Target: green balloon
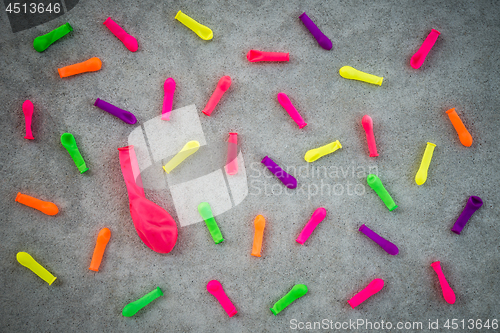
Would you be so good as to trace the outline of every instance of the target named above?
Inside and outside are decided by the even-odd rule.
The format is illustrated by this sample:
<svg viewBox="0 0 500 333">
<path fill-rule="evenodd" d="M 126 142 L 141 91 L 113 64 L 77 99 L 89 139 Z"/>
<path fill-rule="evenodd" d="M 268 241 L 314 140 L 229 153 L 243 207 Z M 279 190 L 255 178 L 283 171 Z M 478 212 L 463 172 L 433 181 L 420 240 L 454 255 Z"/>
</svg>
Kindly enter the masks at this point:
<svg viewBox="0 0 500 333">
<path fill-rule="evenodd" d="M 59 27 L 44 35 L 36 37 L 33 42 L 33 46 L 36 51 L 42 52 L 48 48 L 52 44 L 73 30 L 73 29 L 69 23 L 65 23 L 65 24 Z"/>
<path fill-rule="evenodd" d="M 388 192 L 383 185 L 379 177 L 373 174 L 369 174 L 367 178 L 367 182 L 370 187 L 374 190 L 390 211 L 392 211 L 397 208 L 397 206 L 392 198 Z"/>
<path fill-rule="evenodd" d="M 66 149 L 72 158 L 80 172 L 81 173 L 85 173 L 88 169 L 86 166 L 85 162 L 77 146 L 76 141 L 74 137 L 71 133 L 64 133 L 61 137 L 61 142 L 62 144 Z"/>
<path fill-rule="evenodd" d="M 123 308 L 122 313 L 123 316 L 128 317 L 134 316 L 137 312 L 157 298 L 164 295 L 163 294 L 161 290 L 158 286 L 157 288 L 139 299 L 135 301 L 128 304 Z"/>
<path fill-rule="evenodd" d="M 212 213 L 211 208 L 208 202 L 203 202 L 198 205 L 198 210 L 203 219 L 204 219 L 208 229 L 213 239 L 216 244 L 220 243 L 224 240 L 221 233 L 219 228 L 214 218 Z"/>
<path fill-rule="evenodd" d="M 305 295 L 308 291 L 308 289 L 306 285 L 302 284 L 297 284 L 283 297 L 277 302 L 276 302 L 272 308 L 270 308 L 270 309 L 274 315 L 276 315 L 283 310 L 288 306 L 294 301 L 299 298 Z"/>
</svg>

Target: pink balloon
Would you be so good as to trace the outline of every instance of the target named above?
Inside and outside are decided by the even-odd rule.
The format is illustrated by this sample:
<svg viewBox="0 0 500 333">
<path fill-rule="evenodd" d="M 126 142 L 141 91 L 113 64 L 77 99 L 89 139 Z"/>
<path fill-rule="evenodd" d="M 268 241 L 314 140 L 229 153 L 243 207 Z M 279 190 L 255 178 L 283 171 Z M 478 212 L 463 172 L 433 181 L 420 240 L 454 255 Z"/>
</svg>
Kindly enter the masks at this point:
<svg viewBox="0 0 500 333">
<path fill-rule="evenodd" d="M 34 138 L 32 134 L 31 123 L 32 125 L 32 117 L 34 109 L 33 103 L 29 100 L 27 100 L 23 103 L 22 107 L 25 118 L 26 132 L 26 136 L 23 138 L 33 140 Z"/>
<path fill-rule="evenodd" d="M 132 52 L 136 52 L 138 49 L 138 43 L 135 37 L 134 37 L 129 34 L 115 22 L 109 17 L 108 17 L 103 24 L 125 45 L 128 50 Z"/>
<path fill-rule="evenodd" d="M 384 281 L 381 279 L 374 279 L 369 283 L 367 287 L 366 287 L 349 300 L 348 302 L 351 306 L 353 309 L 362 303 L 370 297 L 377 293 L 382 289 L 384 285 Z"/>
<path fill-rule="evenodd" d="M 439 261 L 438 261 L 431 263 L 431 266 L 435 271 L 438 276 L 438 277 L 442 290 L 445 301 L 450 304 L 454 304 L 456 300 L 456 297 L 454 292 L 448 283 L 443 272 L 442 271 L 441 266 Z"/>
<path fill-rule="evenodd" d="M 440 34 L 440 32 L 434 29 L 433 28 L 427 37 L 424 41 L 422 45 L 416 53 L 412 56 L 410 60 L 410 64 L 412 68 L 417 69 L 421 67 L 425 60 L 429 52 L 434 45 L 437 39 Z"/>
<path fill-rule="evenodd" d="M 176 83 L 174 79 L 173 78 L 169 78 L 165 81 L 164 86 L 164 98 L 162 108 L 162 120 L 170 120 L 170 114 L 172 110 L 173 101 L 173 97 L 175 92 L 176 87 Z"/>
<path fill-rule="evenodd" d="M 172 250 L 176 243 L 178 232 L 176 223 L 167 211 L 145 198 L 145 194 L 143 188 L 136 156 L 133 145 L 119 148 L 119 156 L 122 172 L 127 188 L 129 199 L 131 216 L 137 232 L 142 241 L 151 249 L 156 252 L 163 253 L 168 253 Z"/>
<path fill-rule="evenodd" d="M 304 227 L 300 234 L 297 238 L 296 241 L 301 244 L 304 244 L 305 242 L 310 236 L 320 222 L 323 221 L 326 216 L 326 209 L 322 207 L 316 209 L 308 222 Z"/>
<path fill-rule="evenodd" d="M 220 282 L 217 280 L 212 280 L 208 282 L 207 287 L 206 287 L 208 292 L 215 296 L 221 305 L 228 315 L 230 317 L 234 316 L 237 312 L 236 308 L 235 307 L 224 291 L 222 286 Z"/>
</svg>

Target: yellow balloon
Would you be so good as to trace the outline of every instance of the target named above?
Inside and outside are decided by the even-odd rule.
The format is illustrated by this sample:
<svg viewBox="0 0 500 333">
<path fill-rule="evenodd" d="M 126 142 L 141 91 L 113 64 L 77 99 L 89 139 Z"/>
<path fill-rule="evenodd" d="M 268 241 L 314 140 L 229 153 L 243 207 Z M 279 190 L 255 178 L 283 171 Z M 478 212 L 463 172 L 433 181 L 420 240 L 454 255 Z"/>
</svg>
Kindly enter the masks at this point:
<svg viewBox="0 0 500 333">
<path fill-rule="evenodd" d="M 194 32 L 201 38 L 204 40 L 211 40 L 213 37 L 213 33 L 211 29 L 199 23 L 190 17 L 180 11 L 176 14 L 175 19 L 176 19 L 182 23 Z"/>
<path fill-rule="evenodd" d="M 340 68 L 339 72 L 340 74 L 343 78 L 356 80 L 363 81 L 368 83 L 375 84 L 380 86 L 381 85 L 383 81 L 383 77 L 380 77 L 360 71 L 350 66 L 345 66 L 341 68 Z"/>
<path fill-rule="evenodd" d="M 415 182 L 416 180 L 417 185 L 421 185 L 425 183 L 427 178 L 428 169 L 432 158 L 434 149 L 436 145 L 430 142 L 427 142 L 427 144 L 421 163 L 420 167 L 415 177 Z"/>
<path fill-rule="evenodd" d="M 50 285 L 56 280 L 56 277 L 55 277 L 48 271 L 32 258 L 32 256 L 25 252 L 18 252 L 16 257 L 19 263 L 24 266 L 30 269 L 31 270 Z"/>
<path fill-rule="evenodd" d="M 199 149 L 200 145 L 198 141 L 189 141 L 181 150 L 181 151 L 174 156 L 163 168 L 167 173 L 169 173 L 182 162 L 188 157 L 193 154 Z"/>
<path fill-rule="evenodd" d="M 304 157 L 304 159 L 308 162 L 313 162 L 320 158 L 337 150 L 343 147 L 341 145 L 338 139 L 335 141 L 330 143 L 324 146 L 307 151 Z"/>
</svg>

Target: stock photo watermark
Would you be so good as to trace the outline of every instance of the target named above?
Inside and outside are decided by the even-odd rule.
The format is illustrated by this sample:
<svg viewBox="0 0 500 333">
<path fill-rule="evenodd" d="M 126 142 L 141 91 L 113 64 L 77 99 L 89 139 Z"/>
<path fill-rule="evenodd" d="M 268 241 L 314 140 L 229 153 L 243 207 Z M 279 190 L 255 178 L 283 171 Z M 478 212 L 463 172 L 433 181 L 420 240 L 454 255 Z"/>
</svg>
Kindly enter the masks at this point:
<svg viewBox="0 0 500 333">
<path fill-rule="evenodd" d="M 276 177 L 272 173 L 262 168 L 262 164 L 257 162 L 250 163 L 249 184 L 250 190 L 249 195 L 262 196 L 279 196 L 283 195 L 294 196 L 303 196 L 309 199 L 316 196 L 340 196 L 344 195 L 353 196 L 363 196 L 366 192 L 366 177 L 370 174 L 374 174 L 378 176 L 378 166 L 364 166 L 353 164 L 346 166 L 316 166 L 309 164 L 300 167 L 290 166 L 285 166 L 284 171 L 294 177 L 300 182 L 296 189 L 289 189 L 280 183 L 270 182 L 269 179 Z"/>
<path fill-rule="evenodd" d="M 292 330 L 324 330 L 355 331 L 361 331 L 368 332 L 394 330 L 403 331 L 430 331 L 434 330 L 441 331 L 453 331 L 458 329 L 465 330 L 498 330 L 499 326 L 498 319 L 481 319 L 477 318 L 469 319 L 429 319 L 426 321 L 402 321 L 394 322 L 381 320 L 377 321 L 366 319 L 362 319 L 339 321 L 325 318 L 319 321 L 300 321 L 296 319 L 291 319 L 288 327 Z"/>
</svg>

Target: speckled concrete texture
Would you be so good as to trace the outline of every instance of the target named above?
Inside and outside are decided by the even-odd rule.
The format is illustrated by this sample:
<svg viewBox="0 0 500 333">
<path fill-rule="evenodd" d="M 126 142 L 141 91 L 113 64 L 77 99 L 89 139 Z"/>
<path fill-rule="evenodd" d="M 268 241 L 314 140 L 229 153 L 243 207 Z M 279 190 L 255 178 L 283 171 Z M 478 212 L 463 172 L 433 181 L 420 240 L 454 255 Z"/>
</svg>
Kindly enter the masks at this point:
<svg viewBox="0 0 500 333">
<path fill-rule="evenodd" d="M 373 322 L 421 322 L 424 331 L 438 319 L 440 333 L 447 319 L 465 319 L 466 330 L 469 319 L 498 320 L 500 287 L 499 168 L 500 2 L 492 1 L 121 1 L 82 1 L 65 15 L 31 29 L 12 34 L 3 5 L 0 15 L 0 180 L 0 332 L 274 332 L 299 331 L 299 322 L 342 323 L 361 319 Z M 140 241 L 130 216 L 126 189 L 120 169 L 117 148 L 125 146 L 136 125 L 128 125 L 92 105 L 97 97 L 135 113 L 140 125 L 161 114 L 163 83 L 169 76 L 177 80 L 174 109 L 196 104 L 207 143 L 224 150 L 229 131 L 239 132 L 239 142 L 246 164 L 249 194 L 241 204 L 216 218 L 226 241 L 215 246 L 203 222 L 179 228 L 178 243 L 170 254 L 155 254 Z M 266 155 L 296 174 L 300 187 L 287 191 L 259 162 Z M 61 80 L 56 69 L 96 56 L 103 60 L 102 70 Z M 75 30 L 40 54 L 32 48 L 33 39 L 69 21 Z M 459 237 L 449 231 L 471 194 L 480 196 L 484 202 Z M 58 278 L 51 287 L 15 260 L 18 251 L 27 251 Z M 73 133 L 90 170 L 82 176 L 59 141 L 63 132 Z M 56 203 L 61 211 L 53 218 L 14 201 L 17 191 Z M 105 226 L 113 232 L 98 274 L 88 270 L 97 234 Z M 222 75 L 230 75 L 234 82 L 210 118 L 200 113 Z M 297 283 L 307 284 L 310 292 L 275 317 L 268 309 Z M 365 183 L 368 172 L 377 173 L 399 207 L 391 213 Z M 139 50 L 133 54 L 101 24 L 109 16 L 139 40 Z M 385 288 L 353 311 L 346 301 L 374 278 L 384 278 Z M 432 28 L 442 32 L 422 67 L 414 71 L 408 63 Z M 179 9 L 214 30 L 214 40 L 203 41 L 174 18 Z M 230 319 L 205 286 L 212 279 L 219 280 L 239 312 Z M 123 307 L 159 286 L 165 294 L 130 319 L 121 315 Z M 347 65 L 385 78 L 381 87 L 340 78 L 338 68 Z M 249 63 L 245 56 L 249 49 L 290 52 L 290 63 Z M 325 207 L 329 214 L 303 246 L 294 240 L 317 207 Z M 462 146 L 445 112 L 454 106 L 475 140 L 471 148 Z M 331 52 L 321 49 L 298 17 L 304 11 L 334 43 Z M 427 141 L 437 144 L 426 184 L 417 187 L 414 180 Z M 399 247 L 400 254 L 392 257 L 357 230 L 364 223 Z M 300 130 L 275 99 L 278 91 L 288 94 L 309 125 Z M 430 262 L 440 260 L 445 274 L 457 297 L 455 305 L 446 304 Z M 339 139 L 344 148 L 309 165 L 304 160 L 305 151 Z M 253 219 L 260 213 L 266 217 L 262 258 L 252 257 Z M 372 117 L 380 157 L 370 159 L 361 120 L 366 113 Z M 147 189 L 145 196 L 177 217 L 167 183 L 162 189 Z M 24 140 L 23 100 L 34 102 L 33 141 Z M 368 327 L 344 328 L 336 331 L 376 332 Z"/>
</svg>

